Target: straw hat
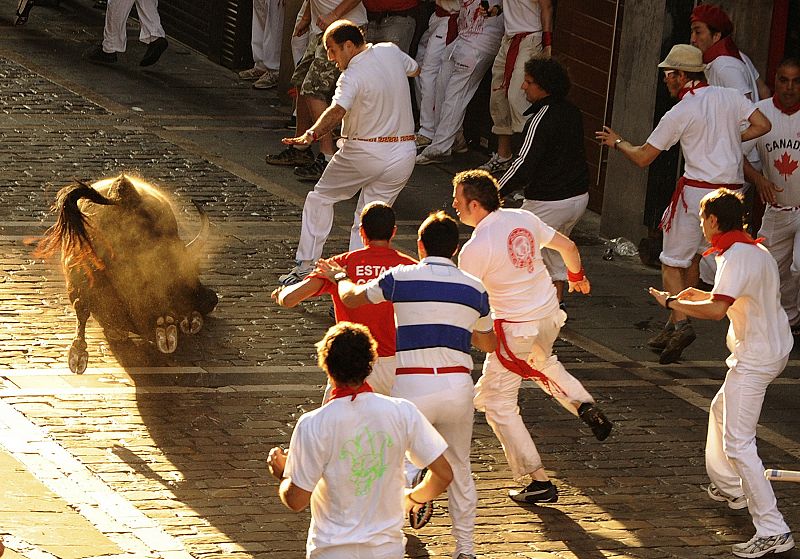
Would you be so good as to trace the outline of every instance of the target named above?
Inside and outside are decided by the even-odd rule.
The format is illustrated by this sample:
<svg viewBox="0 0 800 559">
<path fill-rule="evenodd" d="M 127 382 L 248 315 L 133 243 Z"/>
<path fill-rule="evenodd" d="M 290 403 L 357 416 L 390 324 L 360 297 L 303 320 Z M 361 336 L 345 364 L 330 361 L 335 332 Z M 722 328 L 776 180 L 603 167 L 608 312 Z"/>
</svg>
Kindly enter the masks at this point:
<svg viewBox="0 0 800 559">
<path fill-rule="evenodd" d="M 686 44 L 678 44 L 673 46 L 666 58 L 657 66 L 660 68 L 673 69 L 688 72 L 703 72 L 706 66 L 703 62 L 703 55 L 699 48 Z"/>
</svg>

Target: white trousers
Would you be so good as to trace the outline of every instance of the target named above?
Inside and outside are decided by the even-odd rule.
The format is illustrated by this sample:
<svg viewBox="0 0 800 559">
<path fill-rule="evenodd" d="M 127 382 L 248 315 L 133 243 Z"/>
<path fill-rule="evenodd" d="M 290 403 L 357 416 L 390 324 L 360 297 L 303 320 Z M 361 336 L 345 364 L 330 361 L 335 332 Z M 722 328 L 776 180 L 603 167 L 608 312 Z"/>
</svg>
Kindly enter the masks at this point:
<svg viewBox="0 0 800 559">
<path fill-rule="evenodd" d="M 253 0 L 253 6 L 251 42 L 252 53 L 254 61 L 254 67 L 263 70 L 269 69 L 275 71 L 279 70 L 281 54 L 283 25 L 285 6 L 283 0 Z"/>
<path fill-rule="evenodd" d="M 476 386 L 475 409 L 484 412 L 487 420 L 501 444 L 515 480 L 523 481 L 525 476 L 543 467 L 542 461 L 530 434 L 521 417 L 518 402 L 518 394 L 523 378 L 502 366 L 495 353 L 488 353 L 484 363 L 482 375 Z M 537 381 L 538 386 L 553 396 L 568 411 L 577 416 L 577 408 L 583 403 L 595 401 L 579 381 L 568 373 L 552 352 L 552 347 L 566 318 L 566 314 L 560 310 L 549 317 L 535 321 L 504 324 L 504 330 L 510 350 L 518 357 L 527 361 L 549 379 L 553 388 L 553 393 L 546 389 L 541 382 Z"/>
<path fill-rule="evenodd" d="M 432 135 L 425 134 L 421 127 L 421 133 L 432 139 L 432 143 L 422 152 L 449 154 L 457 134 L 463 123 L 468 105 L 480 84 L 484 75 L 493 62 L 493 55 L 482 52 L 466 43 L 457 40 L 446 48 L 441 67 L 436 83 L 435 110 L 435 122 Z"/>
<path fill-rule="evenodd" d="M 409 179 L 414 167 L 416 151 L 414 141 L 379 143 L 345 140 L 340 149 L 336 152 L 312 191 L 308 193 L 303 207 L 300 239 L 296 255 L 296 260 L 316 262 L 322 255 L 324 244 L 332 228 L 334 215 L 333 204 L 350 198 L 360 191 L 351 232 L 349 251 L 364 248 L 359 234 L 360 214 L 366 204 L 378 200 L 391 206 Z"/>
<path fill-rule="evenodd" d="M 127 34 L 126 23 L 131 10 L 135 3 L 140 25 L 140 33 L 139 40 L 147 45 L 158 38 L 165 37 L 165 33 L 161 23 L 157 8 L 158 0 L 109 0 L 107 4 L 102 49 L 106 53 L 125 52 L 127 44 Z"/>
<path fill-rule="evenodd" d="M 563 200 L 549 201 L 525 200 L 521 208 L 532 212 L 548 225 L 566 236 L 569 235 L 587 208 L 589 199 L 588 192 L 580 195 Z M 544 263 L 553 281 L 568 281 L 566 266 L 561 256 L 557 251 L 542 247 L 542 255 Z"/>
<path fill-rule="evenodd" d="M 388 543 L 379 545 L 357 544 L 341 545 L 321 548 L 307 553 L 306 557 L 309 559 L 402 559 L 405 555 L 405 537 L 403 536 L 401 541 L 394 543 Z"/>
<path fill-rule="evenodd" d="M 800 210 L 795 209 L 786 211 L 780 210 L 768 205 L 763 216 L 761 228 L 758 235 L 766 238 L 765 245 L 777 262 L 780 276 L 781 303 L 789 319 L 789 323 L 793 325 L 800 321 Z"/>
<path fill-rule="evenodd" d="M 370 374 L 366 380 L 372 388 L 375 393 L 390 396 L 395 381 L 396 361 L 396 356 L 392 356 L 378 357 Z M 323 405 L 329 401 L 332 391 L 332 387 L 329 381 L 325 389 L 322 401 Z"/>
<path fill-rule="evenodd" d="M 705 456 L 707 472 L 711 481 L 723 492 L 734 497 L 746 495 L 749 510 L 758 537 L 766 537 L 786 533 L 790 530 L 778 509 L 771 482 L 763 477 L 764 466 L 757 452 L 756 439 L 756 430 L 767 387 L 783 370 L 789 357 L 777 362 L 759 365 L 757 369 L 740 363 L 728 370 L 724 383 L 712 401 L 710 411 Z"/>
<path fill-rule="evenodd" d="M 434 133 L 435 117 L 436 81 L 443 63 L 446 45 L 445 44 L 449 17 L 438 17 L 435 13 L 430 16 L 428 29 L 423 33 L 418 50 L 416 60 L 420 67 L 420 74 L 415 81 L 416 96 L 419 109 L 419 134 L 432 138 Z"/>
<path fill-rule="evenodd" d="M 474 389 L 471 375 L 463 373 L 449 373 L 443 374 L 397 375 L 391 396 L 409 399 L 441 434 L 448 446 L 444 454 L 453 471 L 453 480 L 447 489 L 448 499 L 448 509 L 452 524 L 452 533 L 456 543 L 454 557 L 461 553 L 474 554 L 474 543 L 473 538 L 477 504 L 477 493 L 471 472 L 470 455 L 474 413 L 473 403 Z"/>
</svg>

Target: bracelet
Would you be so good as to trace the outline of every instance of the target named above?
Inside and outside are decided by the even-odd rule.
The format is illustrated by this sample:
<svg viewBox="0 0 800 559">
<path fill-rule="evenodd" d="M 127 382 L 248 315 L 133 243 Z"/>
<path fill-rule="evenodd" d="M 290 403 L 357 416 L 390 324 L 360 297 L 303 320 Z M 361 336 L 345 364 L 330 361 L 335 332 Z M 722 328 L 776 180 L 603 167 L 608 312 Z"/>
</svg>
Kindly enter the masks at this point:
<svg viewBox="0 0 800 559">
<path fill-rule="evenodd" d="M 666 298 L 665 303 L 664 305 L 666 309 L 670 309 L 671 311 L 670 304 L 672 302 L 678 300 L 678 296 L 671 295 Z"/>
<path fill-rule="evenodd" d="M 583 265 L 578 273 L 574 273 L 568 270 L 567 269 L 568 281 L 573 283 L 583 281 L 585 278 L 585 271 Z"/>
<path fill-rule="evenodd" d="M 544 47 L 551 46 L 552 44 L 552 32 L 548 31 L 544 31 L 542 34 L 542 44 Z"/>
<path fill-rule="evenodd" d="M 616 151 L 617 150 L 620 148 L 618 147 L 624 140 L 621 138 L 619 138 L 614 141 L 613 147 Z"/>
<path fill-rule="evenodd" d="M 411 492 L 407 495 L 409 499 L 410 501 L 411 499 L 412 503 L 419 505 L 423 505 L 424 503 L 416 500 L 412 497 L 412 493 Z"/>
</svg>

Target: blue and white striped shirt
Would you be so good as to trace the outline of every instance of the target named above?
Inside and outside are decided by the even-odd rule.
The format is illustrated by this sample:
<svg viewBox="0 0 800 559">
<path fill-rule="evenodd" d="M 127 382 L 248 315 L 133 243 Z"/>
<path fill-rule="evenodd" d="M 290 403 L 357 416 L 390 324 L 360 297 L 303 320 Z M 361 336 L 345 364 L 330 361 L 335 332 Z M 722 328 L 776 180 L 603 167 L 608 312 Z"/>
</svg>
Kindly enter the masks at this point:
<svg viewBox="0 0 800 559">
<path fill-rule="evenodd" d="M 442 257 L 427 257 L 417 264 L 394 267 L 366 285 L 366 295 L 371 303 L 389 301 L 393 302 L 397 332 L 396 356 L 398 368 L 415 367 L 440 367 L 463 366 L 472 369 L 473 364 L 470 352 L 472 331 L 479 318 L 488 316 L 490 311 L 487 293 L 479 279 L 458 269 L 450 259 Z"/>
</svg>

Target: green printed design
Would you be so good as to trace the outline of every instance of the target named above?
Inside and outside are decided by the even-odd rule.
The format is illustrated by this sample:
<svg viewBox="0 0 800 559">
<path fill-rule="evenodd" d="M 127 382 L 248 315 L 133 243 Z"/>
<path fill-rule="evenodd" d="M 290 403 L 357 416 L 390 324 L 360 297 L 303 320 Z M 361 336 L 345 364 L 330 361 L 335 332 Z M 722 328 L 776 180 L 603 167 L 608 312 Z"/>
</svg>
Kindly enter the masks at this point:
<svg viewBox="0 0 800 559">
<path fill-rule="evenodd" d="M 343 445 L 339 456 L 341 460 L 351 460 L 351 473 L 350 480 L 355 484 L 355 496 L 362 496 L 369 493 L 374 482 L 382 477 L 386 471 L 386 449 L 395 445 L 387 433 L 380 431 L 374 434 L 365 426 L 357 431 L 354 438 L 348 441 Z"/>
</svg>

